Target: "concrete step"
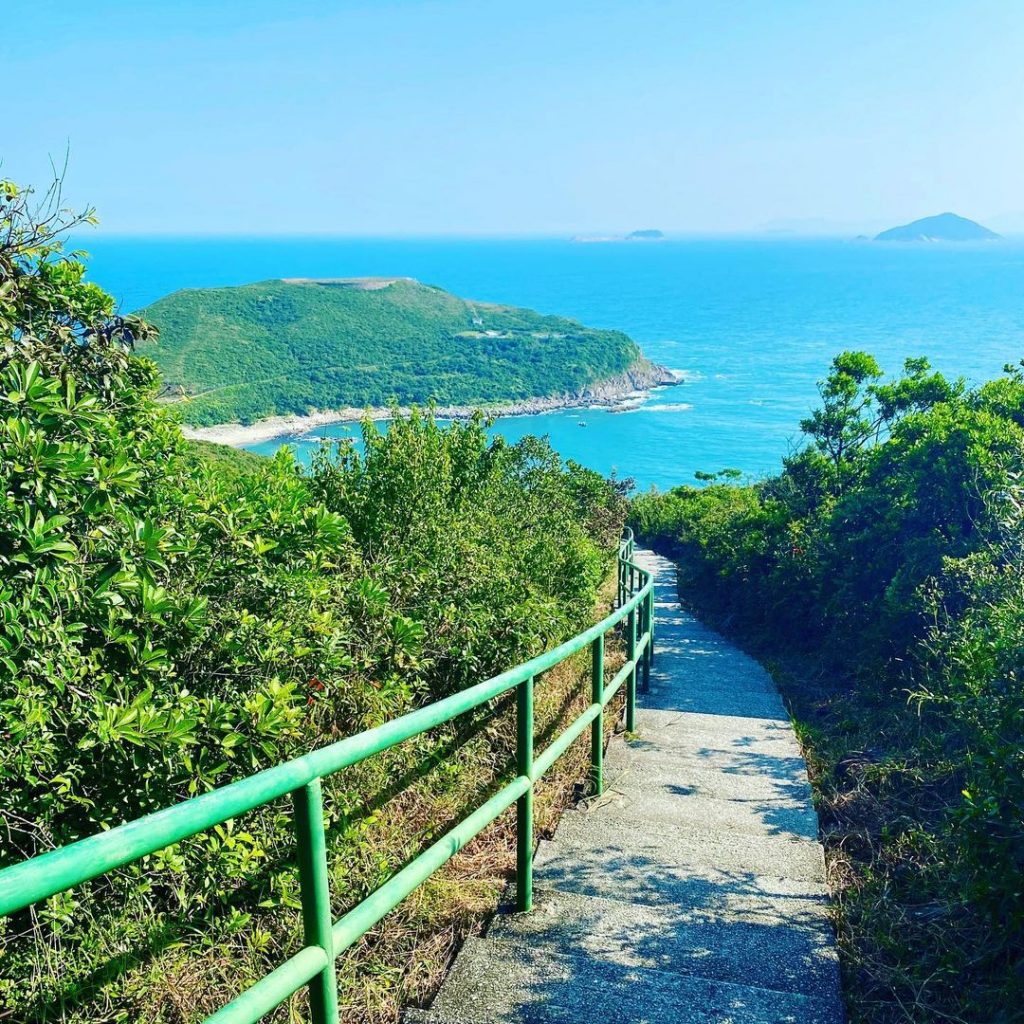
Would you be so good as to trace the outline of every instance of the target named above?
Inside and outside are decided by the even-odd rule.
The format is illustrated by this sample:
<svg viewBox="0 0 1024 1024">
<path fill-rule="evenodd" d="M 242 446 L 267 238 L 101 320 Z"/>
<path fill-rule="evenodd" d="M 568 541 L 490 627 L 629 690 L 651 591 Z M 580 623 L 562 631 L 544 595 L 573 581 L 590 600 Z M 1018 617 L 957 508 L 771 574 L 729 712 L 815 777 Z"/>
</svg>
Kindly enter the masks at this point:
<svg viewBox="0 0 1024 1024">
<path fill-rule="evenodd" d="M 720 688 L 710 689 L 698 686 L 688 687 L 657 685 L 653 681 L 650 689 L 641 695 L 644 709 L 667 709 L 697 713 L 730 716 L 739 716 L 789 722 L 789 717 L 781 697 L 775 692 L 759 690 L 755 691 Z"/>
<path fill-rule="evenodd" d="M 725 798 L 762 798 L 811 803 L 812 793 L 802 758 L 778 766 L 772 774 L 762 770 L 732 770 L 710 767 L 706 759 L 672 751 L 643 749 L 615 739 L 605 752 L 604 773 L 606 785 L 620 789 L 631 786 L 646 787 L 653 792 L 666 787 L 683 786 L 701 795 Z"/>
<path fill-rule="evenodd" d="M 758 719 L 742 716 L 721 716 L 642 708 L 637 713 L 636 737 L 627 741 L 630 745 L 643 749 L 657 749 L 699 756 L 707 760 L 710 766 L 722 767 L 732 763 L 771 768 L 773 760 L 801 758 L 801 751 L 788 721 Z"/>
<path fill-rule="evenodd" d="M 615 899 L 615 878 L 609 878 L 607 897 L 594 897 L 544 888 L 535 889 L 535 907 L 529 914 L 515 913 L 513 895 L 491 925 L 487 938 L 505 939 L 561 955 L 586 955 L 596 963 L 604 961 L 774 990 L 817 995 L 838 981 L 838 964 L 832 931 L 821 917 L 803 922 L 787 919 L 781 924 L 728 921 L 674 905 L 633 904 Z"/>
<path fill-rule="evenodd" d="M 739 715 L 719 715 L 685 711 L 673 708 L 655 708 L 640 706 L 636 715 L 651 732 L 668 737 L 697 735 L 708 741 L 715 739 L 726 739 L 748 743 L 784 743 L 799 752 L 799 747 L 789 719 L 773 720 L 764 720 L 755 716 Z"/>
<path fill-rule="evenodd" d="M 649 759 L 661 761 L 666 765 L 691 765 L 699 762 L 705 770 L 749 777 L 763 776 L 783 780 L 806 780 L 806 766 L 802 757 L 790 755 L 780 751 L 770 755 L 753 753 L 741 746 L 731 749 L 722 745 L 713 747 L 699 741 L 686 745 L 659 745 L 642 736 L 622 741 L 631 754 L 649 755 Z"/>
<path fill-rule="evenodd" d="M 655 644 L 656 655 L 652 667 L 652 681 L 666 681 L 674 685 L 693 685 L 708 688 L 739 689 L 751 692 L 775 691 L 775 687 L 770 675 L 758 665 L 746 659 L 734 663 L 732 659 L 736 652 L 725 642 L 707 645 L 663 642 L 660 646 L 656 637 Z"/>
<path fill-rule="evenodd" d="M 469 939 L 428 1014 L 410 1014 L 406 1019 L 439 1024 L 486 1024 L 493 1022 L 529 1024 L 609 1020 L 619 1024 L 778 1024 L 840 1024 L 842 1015 L 834 1000 L 671 973 L 602 959 L 595 961 L 580 955 L 565 955 L 502 940 Z"/>
<path fill-rule="evenodd" d="M 551 841 L 541 844 L 535 862 L 535 885 L 585 896 L 608 897 L 649 906 L 675 907 L 692 923 L 715 922 L 765 927 L 826 928 L 829 924 L 827 895 L 821 883 L 757 873 L 750 870 L 727 870 L 709 865 L 669 864 L 637 856 L 625 861 L 621 854 L 604 849 L 587 850 Z"/>
<path fill-rule="evenodd" d="M 771 678 L 763 667 L 719 636 L 697 629 L 686 629 L 674 635 L 667 625 L 656 620 L 655 637 L 655 659 L 652 665 L 652 679 L 667 679 L 684 684 L 692 682 L 708 687 L 717 685 L 752 690 L 760 689 L 775 690 Z"/>
<path fill-rule="evenodd" d="M 706 748 L 699 752 L 671 746 L 659 747 L 639 737 L 629 739 L 621 735 L 614 738 L 606 750 L 605 764 L 609 766 L 630 763 L 656 763 L 672 770 L 698 770 L 730 775 L 748 779 L 767 778 L 789 784 L 808 784 L 805 760 L 799 756 L 752 756 L 744 754 L 742 750 L 713 752 Z"/>
<path fill-rule="evenodd" d="M 738 672 L 726 671 L 706 671 L 709 662 L 696 663 L 687 655 L 657 649 L 656 658 L 652 665 L 651 678 L 652 689 L 665 688 L 672 689 L 676 688 L 685 693 L 696 693 L 708 690 L 716 690 L 721 692 L 766 693 L 777 693 L 774 682 L 767 672 L 759 669 Z"/>
<path fill-rule="evenodd" d="M 603 812 L 596 820 L 584 809 L 565 812 L 552 840 L 541 842 L 535 862 L 538 869 L 554 858 L 556 850 L 579 857 L 573 875 L 581 885 L 591 878 L 594 887 L 577 890 L 599 895 L 607 889 L 603 880 L 611 873 L 620 878 L 622 885 L 632 885 L 642 893 L 652 870 L 659 876 L 745 878 L 767 877 L 790 880 L 810 893 L 824 893 L 824 856 L 820 844 L 812 841 L 735 833 L 713 835 L 691 826 L 655 820 L 640 830 L 635 822 L 618 820 Z"/>
<path fill-rule="evenodd" d="M 807 805 L 794 806 L 791 802 L 754 797 L 746 798 L 720 798 L 693 793 L 687 786 L 675 786 L 653 793 L 635 789 L 611 787 L 601 799 L 601 803 L 613 817 L 623 823 L 632 821 L 645 827 L 658 820 L 674 823 L 684 822 L 694 828 L 716 833 L 738 832 L 756 836 L 816 839 L 818 834 L 818 820 L 814 809 Z"/>
</svg>

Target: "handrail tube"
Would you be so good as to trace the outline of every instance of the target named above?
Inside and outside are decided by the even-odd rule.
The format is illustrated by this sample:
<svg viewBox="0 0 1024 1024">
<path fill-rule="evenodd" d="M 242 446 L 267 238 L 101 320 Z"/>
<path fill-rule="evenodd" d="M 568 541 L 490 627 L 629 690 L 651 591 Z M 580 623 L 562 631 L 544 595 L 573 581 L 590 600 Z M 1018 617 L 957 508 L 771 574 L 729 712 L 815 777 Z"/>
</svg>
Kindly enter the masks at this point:
<svg viewBox="0 0 1024 1024">
<path fill-rule="evenodd" d="M 602 704 L 590 704 L 572 724 L 535 759 L 531 776 L 532 781 L 537 781 L 583 732 L 597 716 L 601 712 Z"/>
<path fill-rule="evenodd" d="M 523 912 L 532 910 L 533 806 L 533 790 L 532 779 L 534 751 L 534 676 L 530 675 L 520 684 L 517 691 L 516 726 L 516 767 L 518 776 L 530 779 L 530 784 L 517 800 L 516 815 L 516 853 L 517 909 Z"/>
<path fill-rule="evenodd" d="M 208 829 L 298 789 L 317 778 L 331 774 L 402 742 L 504 693 L 515 685 L 506 678 L 513 673 L 504 673 L 399 718 L 176 805 L 145 816 L 0 871 L 0 917 Z"/>
<path fill-rule="evenodd" d="M 604 637 L 602 636 L 592 641 L 591 668 L 591 703 L 600 705 L 600 710 L 591 726 L 591 783 L 594 795 L 600 797 L 604 789 L 603 755 L 604 745 L 603 695 L 604 679 Z"/>
<path fill-rule="evenodd" d="M 309 986 L 311 1024 L 324 1024 L 337 1020 L 337 982 L 334 964 L 331 905 L 321 782 L 317 779 L 293 793 L 294 825 L 297 846 L 304 945 L 322 948 L 325 955 L 325 968 Z"/>
<path fill-rule="evenodd" d="M 638 662 L 637 646 L 637 610 L 633 609 L 629 614 L 627 620 L 627 661 L 632 667 L 627 679 L 626 720 L 625 725 L 627 732 L 635 732 L 636 671 Z M 629 584 L 633 585 L 632 572 Z"/>
<path fill-rule="evenodd" d="M 627 661 L 608 685 L 605 689 L 602 698 L 602 702 L 605 706 L 612 699 L 621 688 L 633 667 L 631 663 Z"/>
<path fill-rule="evenodd" d="M 253 1024 L 306 984 L 328 965 L 326 954 L 322 948 L 315 946 L 306 946 L 204 1021 L 204 1024 Z"/>
<path fill-rule="evenodd" d="M 531 780 L 523 775 L 517 777 L 375 891 L 333 925 L 334 949 L 336 957 L 351 945 L 432 874 L 452 857 L 531 787 Z"/>
<path fill-rule="evenodd" d="M 314 777 L 302 757 L 170 807 L 0 870 L 0 915 L 10 914 L 38 901 L 154 852 L 303 786 Z"/>
<path fill-rule="evenodd" d="M 441 838 L 382 886 L 332 925 L 334 957 L 338 956 L 456 853 L 506 809 L 530 786 L 530 779 L 517 777 L 471 815 Z M 308 946 L 208 1018 L 203 1024 L 252 1024 L 316 976 L 329 963 L 321 946 Z"/>
<path fill-rule="evenodd" d="M 0 870 L 0 916 L 16 912 L 31 904 L 148 855 L 286 795 L 314 780 L 355 764 L 449 720 L 511 690 L 525 678 L 547 670 L 584 647 L 623 618 L 644 598 L 641 589 L 626 604 L 581 634 L 515 668 L 386 723 L 199 796 Z"/>
<path fill-rule="evenodd" d="M 298 801 L 296 821 L 302 879 L 306 946 L 206 1020 L 208 1024 L 252 1024 L 318 975 L 323 975 L 314 1017 L 333 1022 L 338 1016 L 332 997 L 334 976 L 325 976 L 332 959 L 351 945 L 513 803 L 519 803 L 517 877 L 520 909 L 529 909 L 532 874 L 532 797 L 534 784 L 590 725 L 593 747 L 600 748 L 598 730 L 604 707 L 628 680 L 627 725 L 632 728 L 638 667 L 649 669 L 653 647 L 653 574 L 632 562 L 634 534 L 626 528 L 617 559 L 619 606 L 587 630 L 522 664 L 425 707 L 210 792 L 0 870 L 0 916 L 6 915 L 291 793 Z M 319 780 L 431 729 L 510 691 L 519 686 L 520 718 L 516 777 L 331 926 L 319 792 Z M 532 679 L 591 644 L 602 656 L 592 667 L 592 702 L 538 757 L 533 756 Z M 625 621 L 629 657 L 608 686 L 603 687 L 603 639 L 608 630 Z M 592 776 L 600 788 L 600 765 L 595 761 Z"/>
</svg>

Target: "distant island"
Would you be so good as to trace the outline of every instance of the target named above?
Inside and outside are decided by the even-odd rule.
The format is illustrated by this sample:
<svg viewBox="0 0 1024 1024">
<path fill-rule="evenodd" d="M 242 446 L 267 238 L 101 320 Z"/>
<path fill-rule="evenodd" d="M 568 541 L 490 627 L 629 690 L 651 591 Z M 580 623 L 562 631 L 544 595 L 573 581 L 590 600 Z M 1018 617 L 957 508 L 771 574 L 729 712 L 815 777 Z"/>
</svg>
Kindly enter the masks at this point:
<svg viewBox="0 0 1024 1024">
<path fill-rule="evenodd" d="M 1001 236 L 976 222 L 952 213 L 948 212 L 918 220 L 882 232 L 875 237 L 875 241 L 920 242 L 944 241 L 949 242 L 967 242 L 999 239 Z"/>
<path fill-rule="evenodd" d="M 612 235 L 576 236 L 571 240 L 576 243 L 623 242 L 644 242 L 664 240 L 666 236 L 661 230 L 651 228 L 635 230 L 625 235 Z"/>
<path fill-rule="evenodd" d="M 464 415 L 477 406 L 500 415 L 594 404 L 615 405 L 651 387 L 676 383 L 675 374 L 647 360 L 635 343 L 621 331 L 592 329 L 565 317 L 543 315 L 527 309 L 467 300 L 408 278 L 273 279 L 244 286 L 176 291 L 138 312 L 160 330 L 159 341 L 140 344 L 140 352 L 157 362 L 169 391 L 165 399 L 178 405 L 194 436 L 237 443 L 302 432 L 324 423 L 361 418 L 367 408 L 384 415 L 392 402 L 404 407 L 435 401 L 442 416 Z"/>
</svg>

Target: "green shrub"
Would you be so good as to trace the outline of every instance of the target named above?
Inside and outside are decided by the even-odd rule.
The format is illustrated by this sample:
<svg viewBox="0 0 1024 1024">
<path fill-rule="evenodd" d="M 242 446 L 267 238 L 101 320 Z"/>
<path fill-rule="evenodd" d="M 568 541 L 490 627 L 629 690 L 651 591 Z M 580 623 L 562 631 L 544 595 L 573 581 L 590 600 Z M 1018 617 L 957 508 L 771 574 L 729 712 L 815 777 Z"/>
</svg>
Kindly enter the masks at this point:
<svg viewBox="0 0 1024 1024">
<path fill-rule="evenodd" d="M 787 460 L 779 476 L 742 487 L 716 480 L 705 488 L 684 487 L 634 498 L 630 518 L 640 537 L 679 559 L 681 594 L 699 610 L 774 660 L 810 744 L 830 855 L 848 886 L 837 895 L 843 914 L 840 928 L 854 1018 L 862 1021 L 1015 1020 L 1022 991 L 1024 828 L 1024 606 L 1019 481 L 1024 470 L 1024 376 L 1018 368 L 975 390 L 931 372 L 925 360 L 908 360 L 903 376 L 887 384 L 871 356 L 844 352 L 821 385 L 822 407 L 802 423 L 810 443 Z"/>
<path fill-rule="evenodd" d="M 85 280 L 81 260 L 62 252 L 58 235 L 75 217 L 35 215 L 26 194 L 5 183 L 0 191 L 0 370 L 0 815 L 4 837 L 0 867 L 195 795 L 399 714 L 520 662 L 589 623 L 624 514 L 624 501 L 613 484 L 559 459 L 546 444 L 489 442 L 481 419 L 442 429 L 428 412 L 397 421 L 385 436 L 364 425 L 366 455 L 325 450 L 306 474 L 286 450 L 272 460 L 230 459 L 184 442 L 176 418 L 155 400 L 159 382 L 154 365 L 130 349 L 150 328 L 115 316 L 110 298 Z M 0 922 L 0 1018 L 38 1021 L 192 1021 L 210 1012 L 294 950 L 299 931 L 292 831 L 289 808 L 274 804 Z M 336 916 L 344 911 L 491 788 L 508 767 L 511 737 L 499 713 L 493 722 L 478 714 L 327 781 L 325 799 Z M 343 985 L 386 965 L 391 1003 L 403 976 L 400 964 L 374 960 L 375 943 L 343 965 Z"/>
</svg>

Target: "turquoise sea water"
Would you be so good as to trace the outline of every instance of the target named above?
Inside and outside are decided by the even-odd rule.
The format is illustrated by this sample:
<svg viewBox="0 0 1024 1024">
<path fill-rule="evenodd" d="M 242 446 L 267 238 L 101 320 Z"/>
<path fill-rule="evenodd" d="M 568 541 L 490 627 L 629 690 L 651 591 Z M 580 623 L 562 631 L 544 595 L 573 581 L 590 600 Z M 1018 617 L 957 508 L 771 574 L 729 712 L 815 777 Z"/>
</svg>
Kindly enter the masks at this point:
<svg viewBox="0 0 1024 1024">
<path fill-rule="evenodd" d="M 1024 358 L 1024 245 L 1010 242 L 967 247 L 887 245 L 833 241 L 671 241 L 643 244 L 576 244 L 565 241 L 383 241 L 284 239 L 174 240 L 89 240 L 91 275 L 131 310 L 177 288 L 233 284 L 285 276 L 407 275 L 471 298 L 525 306 L 628 332 L 652 359 L 685 373 L 685 384 L 652 393 L 643 406 L 629 412 L 575 411 L 502 419 L 493 428 L 513 440 L 530 433 L 547 434 L 558 451 L 598 470 L 633 477 L 640 487 L 692 482 L 694 471 L 735 467 L 753 476 L 776 470 L 783 454 L 799 441 L 799 421 L 816 401 L 815 387 L 833 354 L 847 347 L 869 350 L 892 372 L 909 356 L 926 355 L 942 371 L 980 381 L 999 374 L 1004 364 Z M 317 430 L 317 436 L 352 436 L 358 428 L 343 425 Z M 305 459 L 317 442 L 311 437 L 296 446 Z M 278 447 L 271 443 L 252 446 L 265 453 Z"/>
</svg>

